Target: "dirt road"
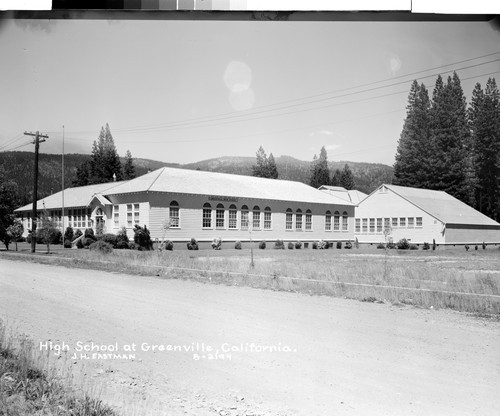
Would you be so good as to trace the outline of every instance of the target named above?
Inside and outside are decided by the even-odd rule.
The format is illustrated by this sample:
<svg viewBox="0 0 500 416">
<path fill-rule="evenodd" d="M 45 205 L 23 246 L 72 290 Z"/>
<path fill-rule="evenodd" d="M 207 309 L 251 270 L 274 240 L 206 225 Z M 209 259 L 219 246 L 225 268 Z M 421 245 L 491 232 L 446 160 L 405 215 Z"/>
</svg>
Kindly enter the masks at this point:
<svg viewBox="0 0 500 416">
<path fill-rule="evenodd" d="M 102 396 L 113 404 L 122 406 L 126 413 L 176 415 L 494 415 L 500 414 L 500 324 L 478 320 L 455 312 L 418 309 L 298 294 L 115 274 L 20 262 L 0 259 L 0 315 L 11 326 L 30 335 L 38 346 L 59 345 L 68 349 L 61 355 L 91 383 L 103 386 Z M 103 351 L 109 345 L 118 351 Z M 109 358 L 107 353 L 120 355 Z"/>
</svg>

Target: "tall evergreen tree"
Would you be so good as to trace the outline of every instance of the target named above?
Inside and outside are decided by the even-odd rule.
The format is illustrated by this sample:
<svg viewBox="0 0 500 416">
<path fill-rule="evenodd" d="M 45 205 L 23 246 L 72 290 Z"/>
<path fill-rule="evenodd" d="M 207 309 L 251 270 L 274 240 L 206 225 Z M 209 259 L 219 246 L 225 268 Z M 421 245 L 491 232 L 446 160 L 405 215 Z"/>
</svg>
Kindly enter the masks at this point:
<svg viewBox="0 0 500 416">
<path fill-rule="evenodd" d="M 413 187 L 422 188 L 427 187 L 431 170 L 429 163 L 430 155 L 430 102 L 428 92 L 424 84 L 419 84 L 416 80 L 412 83 L 408 99 L 407 113 L 402 132 L 398 144 L 394 167 L 394 184 Z M 440 76 L 437 81 L 442 83 Z"/>
<path fill-rule="evenodd" d="M 352 190 L 355 187 L 354 176 L 351 170 L 348 165 L 349 164 L 345 164 L 343 171 L 342 171 L 340 180 L 341 186 L 348 190 Z"/>
<path fill-rule="evenodd" d="M 458 75 L 454 72 L 453 77 L 448 77 L 447 83 L 443 84 L 441 77 L 437 79 L 430 111 L 431 141 L 429 158 L 432 174 L 428 177 L 427 187 L 431 189 L 442 190 L 467 203 L 472 204 L 472 185 L 470 175 L 470 160 L 468 152 L 468 147 L 470 143 L 470 133 L 467 118 L 466 102 Z"/>
<path fill-rule="evenodd" d="M 496 220 L 500 221 L 500 102 L 499 91 L 495 79 L 489 78 L 484 92 L 479 83 L 475 86 L 469 111 L 469 119 L 472 136 L 472 145 L 474 157 L 474 168 L 477 182 L 476 191 L 476 206 L 478 210 Z"/>
<path fill-rule="evenodd" d="M 341 170 L 339 169 L 337 169 L 335 170 L 330 182 L 330 185 L 335 186 L 342 186 L 341 182 L 342 174 Z"/>
<path fill-rule="evenodd" d="M 316 189 L 322 185 L 330 185 L 330 174 L 328 166 L 327 152 L 324 146 L 321 149 L 319 158 L 317 158 L 315 154 L 311 168 L 311 174 L 310 185 Z"/>
<path fill-rule="evenodd" d="M 271 152 L 269 158 L 268 158 L 262 146 L 260 146 L 256 154 L 256 165 L 253 165 L 252 168 L 253 176 L 266 178 L 277 179 L 278 177 L 278 173 L 274 157 Z"/>
<path fill-rule="evenodd" d="M 127 150 L 125 157 L 125 161 L 123 169 L 123 175 L 126 180 L 135 178 L 136 177 L 135 168 L 133 161 L 132 155 L 130 151 L 131 150 Z"/>
<path fill-rule="evenodd" d="M 270 153 L 267 163 L 267 177 L 273 179 L 277 179 L 279 175 L 274 157 L 272 153 Z"/>
<path fill-rule="evenodd" d="M 0 239 L 5 245 L 7 250 L 12 238 L 8 231 L 9 227 L 14 224 L 15 219 L 14 210 L 18 205 L 17 192 L 17 183 L 11 180 L 7 179 L 4 167 L 0 164 Z"/>
</svg>

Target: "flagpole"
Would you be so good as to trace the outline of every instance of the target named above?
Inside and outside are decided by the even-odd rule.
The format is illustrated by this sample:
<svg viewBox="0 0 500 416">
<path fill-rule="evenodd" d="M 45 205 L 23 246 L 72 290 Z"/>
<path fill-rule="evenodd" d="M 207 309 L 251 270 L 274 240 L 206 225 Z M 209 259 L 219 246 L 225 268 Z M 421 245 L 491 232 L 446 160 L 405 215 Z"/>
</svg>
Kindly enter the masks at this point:
<svg viewBox="0 0 500 416">
<path fill-rule="evenodd" d="M 64 237 L 65 230 L 64 228 L 65 222 L 64 217 L 65 219 L 64 202 L 64 124 L 63 126 L 62 125 L 63 129 L 62 150 L 62 219 L 61 217 L 62 223 L 62 237 L 63 249 L 65 248 L 65 244 Z"/>
</svg>

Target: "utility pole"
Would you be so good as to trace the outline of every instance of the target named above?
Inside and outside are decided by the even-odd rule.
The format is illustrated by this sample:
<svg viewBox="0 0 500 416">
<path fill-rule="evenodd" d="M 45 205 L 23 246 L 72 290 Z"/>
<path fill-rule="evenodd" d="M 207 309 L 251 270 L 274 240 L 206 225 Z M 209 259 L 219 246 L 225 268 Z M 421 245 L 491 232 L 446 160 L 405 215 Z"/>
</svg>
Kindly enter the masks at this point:
<svg viewBox="0 0 500 416">
<path fill-rule="evenodd" d="M 62 207 L 61 218 L 62 232 L 63 252 L 65 247 L 64 235 L 65 231 L 64 227 L 65 223 L 64 218 L 65 220 L 65 216 L 64 195 L 64 131 L 64 125 L 61 127 L 63 128 L 62 149 L 62 201 Z"/>
<path fill-rule="evenodd" d="M 36 250 L 36 238 L 37 216 L 37 201 L 38 179 L 38 167 L 39 149 L 39 145 L 41 142 L 45 142 L 48 137 L 49 136 L 41 134 L 37 131 L 36 133 L 30 133 L 26 132 L 23 134 L 34 137 L 33 143 L 35 144 L 35 152 L 34 173 L 33 194 L 32 217 L 32 228 L 31 251 L 33 254 Z"/>
</svg>

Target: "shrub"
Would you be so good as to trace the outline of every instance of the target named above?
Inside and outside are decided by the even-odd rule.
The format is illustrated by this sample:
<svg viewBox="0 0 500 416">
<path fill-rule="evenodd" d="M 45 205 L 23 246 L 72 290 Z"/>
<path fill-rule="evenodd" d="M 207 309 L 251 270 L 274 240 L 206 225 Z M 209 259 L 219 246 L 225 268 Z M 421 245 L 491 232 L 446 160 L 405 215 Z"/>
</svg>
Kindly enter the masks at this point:
<svg viewBox="0 0 500 416">
<path fill-rule="evenodd" d="M 482 249 L 485 250 L 486 249 L 486 245 L 484 241 L 482 244 Z"/>
<path fill-rule="evenodd" d="M 235 249 L 240 250 L 242 249 L 242 246 L 241 241 L 236 241 L 235 244 Z"/>
<path fill-rule="evenodd" d="M 214 238 L 211 244 L 211 245 L 214 250 L 221 250 L 222 240 L 220 237 L 215 237 L 217 238 Z"/>
<path fill-rule="evenodd" d="M 165 242 L 164 243 L 164 249 L 169 251 L 173 251 L 173 249 L 174 245 L 172 241 L 168 240 Z"/>
<path fill-rule="evenodd" d="M 410 244 L 409 249 L 412 250 L 418 250 L 418 246 L 415 244 Z"/>
<path fill-rule="evenodd" d="M 111 244 L 106 242 L 101 239 L 90 244 L 89 247 L 90 250 L 97 251 L 104 254 L 108 254 L 113 252 L 113 248 Z M 92 240 L 87 238 L 86 240 Z"/>
<path fill-rule="evenodd" d="M 394 249 L 396 248 L 396 244 L 392 242 L 388 242 L 390 243 L 387 243 L 387 248 L 390 249 Z"/>
<path fill-rule="evenodd" d="M 137 246 L 135 242 L 129 242 L 128 245 L 129 249 L 134 250 L 138 247 Z"/>
<path fill-rule="evenodd" d="M 302 242 L 298 241 L 295 243 L 295 248 L 297 249 L 301 249 L 302 247 Z"/>
<path fill-rule="evenodd" d="M 384 249 L 386 248 L 385 244 L 381 243 L 380 242 L 377 246 L 377 249 Z"/>
<path fill-rule="evenodd" d="M 336 244 L 336 248 L 338 249 L 342 249 L 342 242 L 340 241 L 339 240 Z"/>
<path fill-rule="evenodd" d="M 80 239 L 77 241 L 76 246 L 78 249 L 82 249 L 84 248 L 83 241 L 85 239 L 81 238 L 83 239 Z"/>
<path fill-rule="evenodd" d="M 141 227 L 140 225 L 136 224 L 134 228 L 134 241 L 139 250 L 151 250 L 153 247 L 153 243 L 150 236 L 150 233 L 146 226 Z"/>
<path fill-rule="evenodd" d="M 74 234 L 72 241 L 76 240 L 78 238 L 83 235 L 82 231 L 79 229 L 78 228 Z"/>
<path fill-rule="evenodd" d="M 352 249 L 352 243 L 349 241 L 345 243 L 344 248 L 347 249 Z"/>
<path fill-rule="evenodd" d="M 127 234 L 127 230 L 126 227 L 122 227 L 120 231 L 117 234 L 117 243 L 121 241 L 123 241 L 127 243 L 130 241 Z"/>
<path fill-rule="evenodd" d="M 94 232 L 92 228 L 87 228 L 86 230 L 85 228 L 84 234 L 85 238 L 90 238 L 94 240 L 95 241 L 97 240 L 95 236 Z"/>
<path fill-rule="evenodd" d="M 314 249 L 318 249 L 318 242 L 314 241 L 312 244 L 312 248 Z"/>
<path fill-rule="evenodd" d="M 187 246 L 188 250 L 198 250 L 199 248 L 197 240 L 195 238 L 191 238 L 190 242 L 187 243 Z"/>
<path fill-rule="evenodd" d="M 118 236 L 114 234 L 106 233 L 108 234 L 102 234 L 102 237 L 101 235 L 100 240 L 109 244 L 114 248 L 117 248 L 118 242 Z"/>
<path fill-rule="evenodd" d="M 289 242 L 288 245 L 288 249 L 293 249 L 294 247 L 294 246 L 293 242 Z"/>
<path fill-rule="evenodd" d="M 404 239 L 399 240 L 397 244 L 396 245 L 399 250 L 407 250 L 410 248 L 410 244 L 406 238 L 402 238 Z"/>
<path fill-rule="evenodd" d="M 436 248 L 435 238 L 434 240 L 433 238 L 432 250 L 434 251 Z"/>
<path fill-rule="evenodd" d="M 64 242 L 64 247 L 67 248 L 72 248 L 72 242 L 68 239 L 67 238 Z"/>
<path fill-rule="evenodd" d="M 429 250 L 430 248 L 430 244 L 426 242 L 424 242 L 423 245 L 423 250 Z"/>
<path fill-rule="evenodd" d="M 261 241 L 259 244 L 259 249 L 266 249 L 266 243 L 265 241 Z"/>
<path fill-rule="evenodd" d="M 127 249 L 131 248 L 130 245 L 131 243 L 128 242 L 123 240 L 121 240 L 117 242 L 117 244 L 116 248 L 119 249 Z"/>
<path fill-rule="evenodd" d="M 317 248 L 320 249 L 327 249 L 329 245 L 329 243 L 323 240 L 319 240 L 316 244 L 317 244 Z"/>
<path fill-rule="evenodd" d="M 284 241 L 279 239 L 277 239 L 274 245 L 274 248 L 277 249 L 284 249 L 285 247 Z"/>
<path fill-rule="evenodd" d="M 359 249 L 359 242 L 357 236 L 355 239 L 355 248 L 358 249 Z"/>
<path fill-rule="evenodd" d="M 87 248 L 97 240 L 95 240 L 91 238 L 85 237 L 80 241 L 82 244 L 83 248 Z"/>
<path fill-rule="evenodd" d="M 74 231 L 72 227 L 70 226 L 68 226 L 64 234 L 64 240 L 66 245 L 66 240 L 72 241 L 74 237 Z"/>
</svg>

